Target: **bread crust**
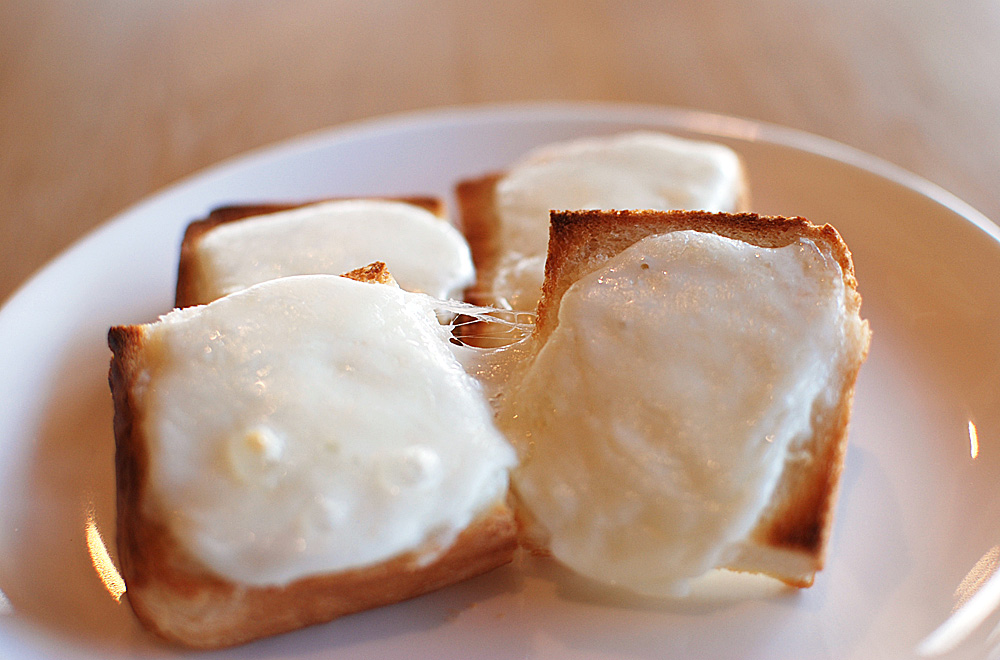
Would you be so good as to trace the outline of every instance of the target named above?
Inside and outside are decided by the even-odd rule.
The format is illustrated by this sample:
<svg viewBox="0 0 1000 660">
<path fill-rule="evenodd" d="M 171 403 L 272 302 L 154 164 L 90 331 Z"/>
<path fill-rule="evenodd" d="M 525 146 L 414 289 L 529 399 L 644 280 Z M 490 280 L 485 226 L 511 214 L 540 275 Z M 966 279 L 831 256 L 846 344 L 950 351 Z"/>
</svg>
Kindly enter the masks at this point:
<svg viewBox="0 0 1000 660">
<path fill-rule="evenodd" d="M 765 573 L 796 587 L 811 586 L 815 572 L 823 568 L 846 450 L 847 433 L 857 374 L 867 354 L 871 336 L 866 322 L 862 322 L 862 336 L 856 338 L 859 350 L 846 356 L 844 364 L 838 365 L 839 382 L 832 384 L 839 394 L 829 407 L 818 402 L 812 412 L 814 435 L 802 446 L 803 451 L 791 452 L 771 503 L 735 557 L 725 566 L 734 570 Z M 761 216 L 753 213 L 729 214 L 692 211 L 553 211 L 542 296 L 533 337 L 540 346 L 557 326 L 561 298 L 574 282 L 594 271 L 620 252 L 646 237 L 681 230 L 691 230 L 712 233 L 767 248 L 783 247 L 805 237 L 828 249 L 841 266 L 845 288 L 845 306 L 848 315 L 860 313 L 861 298 L 858 292 L 850 250 L 831 225 L 817 226 L 800 217 Z"/>
<path fill-rule="evenodd" d="M 166 524 L 167 516 L 149 490 L 150 457 L 144 427 L 142 393 L 146 383 L 145 351 L 156 351 L 146 325 L 113 326 L 107 335 L 112 354 L 109 377 L 114 404 L 115 459 L 117 486 L 117 544 L 120 567 L 130 605 L 142 625 L 166 641 L 188 647 L 205 649 L 227 647 L 338 618 L 344 615 L 412 598 L 488 571 L 511 561 L 518 544 L 514 514 L 503 500 L 482 513 L 430 564 L 421 553 L 409 553 L 368 567 L 300 579 L 283 586 L 260 587 L 235 583 L 214 573 L 183 549 Z M 377 263 L 351 272 L 349 276 L 360 281 L 395 284 L 384 265 Z"/>
<path fill-rule="evenodd" d="M 379 261 L 350 271 L 342 275 L 343 277 L 363 282 L 374 283 L 393 286 L 398 288 L 398 284 L 388 269 L 387 265 L 383 262 Z"/>
<path fill-rule="evenodd" d="M 278 203 L 231 205 L 216 208 L 205 218 L 191 222 L 186 228 L 181 244 L 175 298 L 175 307 L 179 308 L 188 307 L 199 303 L 197 287 L 198 264 L 197 245 L 205 234 L 221 224 L 239 221 L 247 218 L 271 214 L 329 201 L 347 201 L 360 198 L 331 198 L 297 203 Z M 443 220 L 446 218 L 446 210 L 443 200 L 428 196 L 410 196 L 408 197 L 366 198 L 407 203 L 425 209 Z"/>
<path fill-rule="evenodd" d="M 457 184 L 455 192 L 460 218 L 460 228 L 469 244 L 476 271 L 477 278 L 474 284 L 466 290 L 465 297 L 468 302 L 478 305 L 491 305 L 495 303 L 494 284 L 497 268 L 502 252 L 500 241 L 500 222 L 494 202 L 496 186 L 503 177 L 504 173 L 492 173 L 479 178 L 462 181 Z"/>
</svg>

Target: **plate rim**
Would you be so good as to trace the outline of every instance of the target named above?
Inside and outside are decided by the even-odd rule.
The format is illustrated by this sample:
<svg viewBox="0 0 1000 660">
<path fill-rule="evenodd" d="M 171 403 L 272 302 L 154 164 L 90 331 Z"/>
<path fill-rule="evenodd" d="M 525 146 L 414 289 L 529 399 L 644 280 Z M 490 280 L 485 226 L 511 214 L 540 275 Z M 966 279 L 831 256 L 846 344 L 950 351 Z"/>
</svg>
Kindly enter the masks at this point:
<svg viewBox="0 0 1000 660">
<path fill-rule="evenodd" d="M 281 159 L 323 149 L 342 141 L 423 128 L 461 123 L 514 123 L 539 120 L 602 121 L 669 124 L 680 130 L 692 131 L 708 138 L 715 137 L 767 143 L 794 149 L 846 164 L 904 187 L 939 204 L 979 229 L 1000 245 L 1000 226 L 970 204 L 928 179 L 878 156 L 836 140 L 803 130 L 772 123 L 712 111 L 657 104 L 592 101 L 522 101 L 505 103 L 475 103 L 435 106 L 389 113 L 352 120 L 319 128 L 243 151 L 196 170 L 151 192 L 95 225 L 31 272 L 0 304 L 0 323 L 10 308 L 16 307 L 56 265 L 108 233 L 142 215 L 150 208 L 196 184 L 228 177 L 265 159 Z"/>
</svg>

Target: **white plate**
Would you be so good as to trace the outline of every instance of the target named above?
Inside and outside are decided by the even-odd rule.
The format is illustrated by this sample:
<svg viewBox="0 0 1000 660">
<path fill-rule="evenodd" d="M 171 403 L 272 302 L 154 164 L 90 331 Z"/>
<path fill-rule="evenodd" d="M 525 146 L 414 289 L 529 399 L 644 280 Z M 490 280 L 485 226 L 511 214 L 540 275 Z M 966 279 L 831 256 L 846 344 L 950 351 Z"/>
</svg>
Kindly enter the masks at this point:
<svg viewBox="0 0 1000 660">
<path fill-rule="evenodd" d="M 533 145 L 563 138 L 646 127 L 717 139 L 739 150 L 749 169 L 756 210 L 834 223 L 854 252 L 866 315 L 874 330 L 873 348 L 858 385 L 851 441 L 828 564 L 812 589 L 761 598 L 666 604 L 640 600 L 611 603 L 593 597 L 567 576 L 543 564 L 511 567 L 425 597 L 217 654 L 226 658 L 855 658 L 908 657 L 993 570 L 1000 550 L 1000 230 L 970 208 L 937 188 L 884 162 L 810 135 L 725 117 L 659 108 L 582 105 L 535 105 L 433 112 L 361 123 L 301 139 L 223 164 L 162 192 L 103 226 L 38 273 L 0 311 L 0 638 L 0 657 L 162 657 L 176 653 L 145 636 L 118 595 L 114 571 L 100 571 L 101 536 L 113 550 L 114 514 L 112 410 L 107 385 L 106 329 L 113 324 L 149 321 L 170 308 L 182 226 L 219 204 L 260 200 L 298 200 L 335 195 L 433 193 L 447 196 L 457 179 L 501 168 Z M 972 602 L 985 601 L 982 626 L 968 607 L 922 650 L 954 649 L 948 657 L 985 657 L 991 653 L 992 601 L 998 578 Z M 970 423 L 978 430 L 978 456 L 973 454 Z"/>
</svg>

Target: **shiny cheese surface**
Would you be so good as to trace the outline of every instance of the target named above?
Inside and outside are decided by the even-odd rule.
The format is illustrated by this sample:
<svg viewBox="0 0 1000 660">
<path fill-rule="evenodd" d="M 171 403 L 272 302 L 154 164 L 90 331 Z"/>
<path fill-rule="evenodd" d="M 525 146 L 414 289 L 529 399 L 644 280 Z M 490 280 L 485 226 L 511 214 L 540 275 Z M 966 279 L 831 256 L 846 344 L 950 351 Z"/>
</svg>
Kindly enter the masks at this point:
<svg viewBox="0 0 1000 660">
<path fill-rule="evenodd" d="M 504 497 L 515 453 L 498 431 L 477 382 L 467 374 L 449 350 L 447 327 L 438 324 L 431 299 L 389 286 L 357 282 L 334 276 L 300 276 L 266 282 L 207 305 L 172 312 L 148 328 L 147 369 L 141 395 L 150 453 L 150 494 L 178 540 L 209 569 L 238 583 L 276 586 L 306 576 L 368 566 L 411 551 L 429 561 L 477 516 Z"/>
<path fill-rule="evenodd" d="M 512 480 L 517 494 L 545 534 L 555 558 L 589 577 L 640 592 L 660 595 L 684 593 L 689 580 L 725 562 L 728 549 L 752 529 L 775 488 L 790 446 L 810 434 L 813 402 L 838 393 L 828 386 L 853 331 L 845 312 L 843 276 L 838 262 L 807 239 L 779 249 L 766 249 L 715 235 L 684 231 L 644 239 L 573 285 L 561 300 L 559 323 L 517 386 L 506 396 L 499 419 L 518 448 L 522 461 Z"/>
<path fill-rule="evenodd" d="M 655 132 L 635 132 L 606 137 L 582 139 L 550 145 L 531 152 L 498 182 L 494 201 L 500 221 L 500 242 L 507 252 L 500 265 L 496 290 L 515 309 L 533 311 L 539 297 L 547 246 L 550 210 L 622 210 L 635 209 L 668 210 L 678 209 L 737 212 L 743 190 L 743 170 L 738 156 L 730 149 L 720 144 L 688 140 Z"/>
<path fill-rule="evenodd" d="M 420 207 L 400 202 L 377 200 L 344 200 L 326 202 L 219 225 L 205 234 L 197 244 L 199 271 L 197 275 L 198 302 L 205 303 L 254 284 L 284 276 L 308 274 L 341 274 L 376 261 L 384 261 L 402 288 L 442 298 L 461 297 L 461 291 L 475 279 L 468 243 L 451 224 Z"/>
</svg>

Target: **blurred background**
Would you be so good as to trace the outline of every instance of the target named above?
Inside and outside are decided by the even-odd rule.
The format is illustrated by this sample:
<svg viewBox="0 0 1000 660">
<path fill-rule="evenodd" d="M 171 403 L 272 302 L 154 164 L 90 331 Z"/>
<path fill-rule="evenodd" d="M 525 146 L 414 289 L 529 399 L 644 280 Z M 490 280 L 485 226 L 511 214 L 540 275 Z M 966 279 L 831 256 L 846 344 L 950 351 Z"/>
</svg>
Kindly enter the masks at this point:
<svg viewBox="0 0 1000 660">
<path fill-rule="evenodd" d="M 1000 147 L 1000 4 L 994 0 L 842 0 L 770 0 L 754 3 L 737 0 L 533 0 L 286 0 L 278 3 L 225 0 L 1 0 L 0 17 L 0 300 L 6 299 L 26 277 L 94 226 L 158 189 L 226 157 L 308 131 L 368 117 L 439 106 L 534 100 L 592 100 L 657 104 L 708 110 L 793 127 L 838 140 L 896 163 L 952 191 L 993 219 L 1000 218 Z"/>
</svg>

